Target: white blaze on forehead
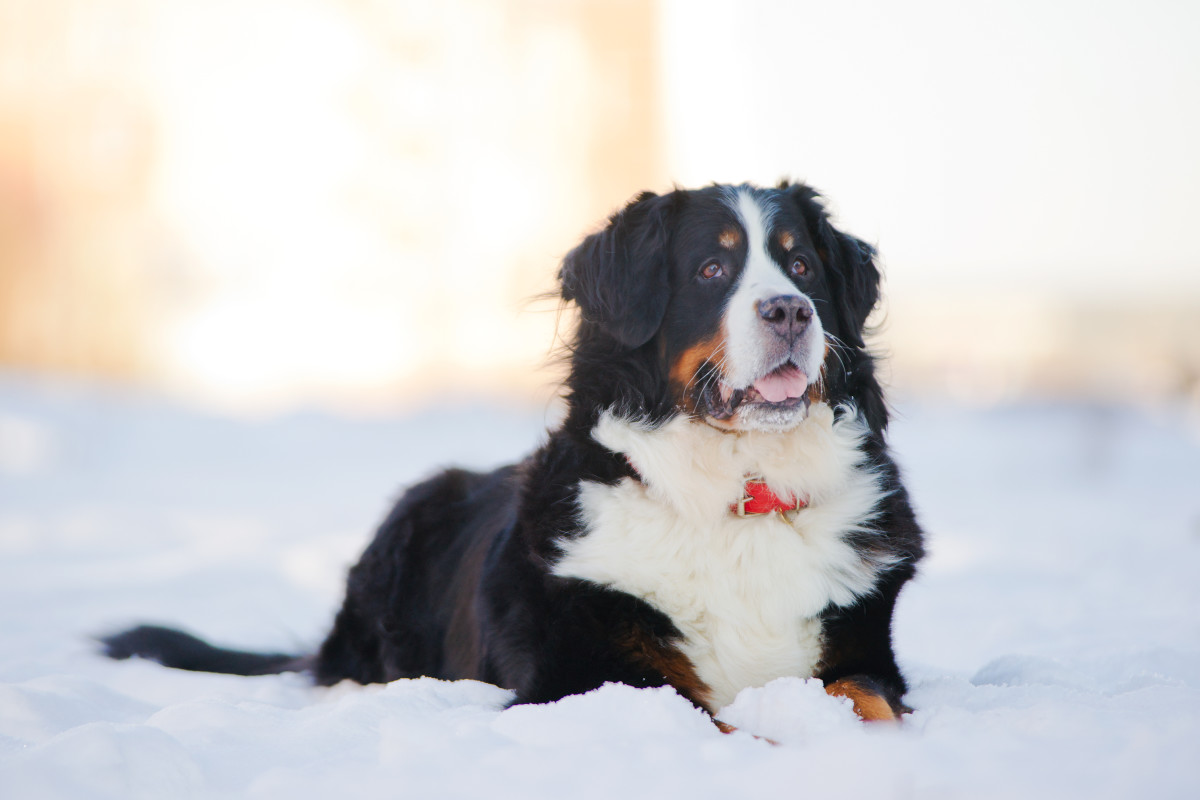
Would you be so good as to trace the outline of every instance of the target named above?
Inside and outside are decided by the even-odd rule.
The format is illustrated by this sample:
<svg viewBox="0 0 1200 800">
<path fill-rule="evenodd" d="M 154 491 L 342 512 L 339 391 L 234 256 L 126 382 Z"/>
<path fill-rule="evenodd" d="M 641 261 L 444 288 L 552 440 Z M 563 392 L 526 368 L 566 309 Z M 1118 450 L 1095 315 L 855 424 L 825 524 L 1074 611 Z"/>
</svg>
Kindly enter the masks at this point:
<svg viewBox="0 0 1200 800">
<path fill-rule="evenodd" d="M 730 203 L 746 232 L 748 239 L 748 257 L 753 258 L 757 253 L 770 261 L 767 251 L 767 238 L 775 210 L 773 205 L 764 206 L 757 200 L 749 189 L 743 188 L 735 191 Z"/>
<path fill-rule="evenodd" d="M 735 388 L 746 387 L 776 365 L 763 363 L 766 335 L 758 313 L 758 302 L 781 295 L 804 296 L 770 255 L 767 245 L 776 208 L 774 204 L 755 197 L 754 192 L 746 187 L 729 191 L 725 200 L 737 216 L 747 235 L 746 263 L 726 308 L 726 325 L 729 337 L 726 379 Z M 798 365 L 812 379 L 819 372 L 824 348 L 817 347 L 814 339 Z M 810 330 L 811 335 L 823 341 L 823 331 L 815 315 Z"/>
<path fill-rule="evenodd" d="M 749 189 L 742 189 L 737 191 L 733 208 L 746 231 L 748 243 L 746 264 L 733 299 L 735 303 L 739 295 L 750 296 L 755 301 L 784 294 L 799 294 L 796 287 L 770 255 L 768 249 L 768 239 L 775 212 L 774 204 L 764 204 L 757 199 Z"/>
</svg>

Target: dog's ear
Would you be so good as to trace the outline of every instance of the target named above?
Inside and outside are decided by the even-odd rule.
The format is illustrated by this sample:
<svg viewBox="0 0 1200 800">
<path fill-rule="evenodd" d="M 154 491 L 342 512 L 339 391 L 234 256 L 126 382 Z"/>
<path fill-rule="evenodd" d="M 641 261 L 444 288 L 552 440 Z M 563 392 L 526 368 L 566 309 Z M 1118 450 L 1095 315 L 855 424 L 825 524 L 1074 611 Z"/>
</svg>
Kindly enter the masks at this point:
<svg viewBox="0 0 1200 800">
<path fill-rule="evenodd" d="M 801 209 L 809 231 L 820 257 L 825 264 L 838 315 L 843 321 L 849 344 L 859 347 L 864 347 L 863 333 L 866 320 L 879 300 L 881 275 L 875 261 L 876 249 L 865 242 L 838 230 L 831 224 L 819 193 L 804 184 L 783 187 Z"/>
<path fill-rule="evenodd" d="M 589 236 L 565 256 L 559 275 L 563 299 L 577 303 L 585 320 L 596 324 L 622 344 L 631 348 L 639 347 L 651 339 L 660 327 L 669 297 L 669 270 L 668 266 L 670 197 L 644 192 L 612 216 L 604 230 Z"/>
</svg>

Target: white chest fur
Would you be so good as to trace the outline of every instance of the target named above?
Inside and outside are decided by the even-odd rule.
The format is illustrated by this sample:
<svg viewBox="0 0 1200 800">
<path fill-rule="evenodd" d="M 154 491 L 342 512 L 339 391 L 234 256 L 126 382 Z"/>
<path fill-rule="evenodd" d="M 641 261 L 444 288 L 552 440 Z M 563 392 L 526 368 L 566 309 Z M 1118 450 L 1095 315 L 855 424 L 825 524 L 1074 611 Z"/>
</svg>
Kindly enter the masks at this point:
<svg viewBox="0 0 1200 800">
<path fill-rule="evenodd" d="M 561 543 L 563 555 L 553 568 L 556 574 L 605 584 L 640 598 L 669 616 L 684 636 L 681 648 L 712 693 L 713 711 L 731 702 L 742 688 L 760 686 L 779 676 L 811 676 L 820 656 L 821 625 L 816 615 L 830 604 L 847 605 L 872 588 L 882 563 L 867 560 L 844 540 L 848 533 L 867 530 L 883 493 L 878 477 L 863 463 L 859 446 L 867 428 L 853 413 L 836 422 L 829 406 L 817 403 L 805 421 L 788 433 L 724 433 L 680 416 L 657 429 L 604 414 L 592 434 L 601 444 L 628 457 L 645 483 L 627 479 L 614 486 L 583 482 L 579 498 L 585 535 Z M 789 491 L 809 500 L 790 523 L 779 515 L 739 518 L 728 507 L 740 497 L 746 475 L 761 475 L 778 495 Z"/>
</svg>

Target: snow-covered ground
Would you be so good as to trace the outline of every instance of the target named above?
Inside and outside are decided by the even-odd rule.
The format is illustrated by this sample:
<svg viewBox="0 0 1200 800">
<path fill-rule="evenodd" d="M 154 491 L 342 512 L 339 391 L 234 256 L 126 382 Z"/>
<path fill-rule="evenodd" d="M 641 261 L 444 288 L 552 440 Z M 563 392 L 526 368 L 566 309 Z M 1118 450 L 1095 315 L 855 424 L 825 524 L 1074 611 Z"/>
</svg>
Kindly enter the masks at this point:
<svg viewBox="0 0 1200 800">
<path fill-rule="evenodd" d="M 0 376 L 0 798 L 350 797 L 693 798 L 1196 798 L 1200 790 L 1200 423 L 1181 412 L 1108 407 L 1025 406 L 983 410 L 901 402 L 892 437 L 931 540 L 932 555 L 900 600 L 895 640 L 916 711 L 901 728 L 865 727 L 815 683 L 789 679 L 743 693 L 723 718 L 783 743 L 775 747 L 746 733 L 722 735 L 675 693 L 612 686 L 550 705 L 505 709 L 506 691 L 474 682 L 402 681 L 387 686 L 314 688 L 297 675 L 246 678 L 177 672 L 142 662 L 110 662 L 97 656 L 90 637 L 142 620 L 177 624 L 227 645 L 302 650 L 318 643 L 338 604 L 342 577 L 400 485 L 451 462 L 487 467 L 521 455 L 543 435 L 545 413 L 464 404 L 393 420 L 351 421 L 314 414 L 248 423 L 203 415 L 161 400 Z"/>
</svg>

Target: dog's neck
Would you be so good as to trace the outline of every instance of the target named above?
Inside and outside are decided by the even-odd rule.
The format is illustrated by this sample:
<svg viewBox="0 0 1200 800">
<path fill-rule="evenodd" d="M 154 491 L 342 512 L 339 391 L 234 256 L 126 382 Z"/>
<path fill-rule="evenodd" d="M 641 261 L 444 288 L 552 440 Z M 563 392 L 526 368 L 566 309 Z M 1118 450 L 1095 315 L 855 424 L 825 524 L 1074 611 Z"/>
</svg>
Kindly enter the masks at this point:
<svg viewBox="0 0 1200 800">
<path fill-rule="evenodd" d="M 652 498 L 673 507 L 682 516 L 702 521 L 725 515 L 745 496 L 747 479 L 760 480 L 785 502 L 796 497 L 813 506 L 838 492 L 862 462 L 861 444 L 869 428 L 851 408 L 838 417 L 829 405 L 822 403 L 814 405 L 806 419 L 787 432 L 752 431 L 733 433 L 719 431 L 681 414 L 658 426 L 604 411 L 592 432 L 592 438 L 611 452 L 622 455 Z"/>
</svg>

